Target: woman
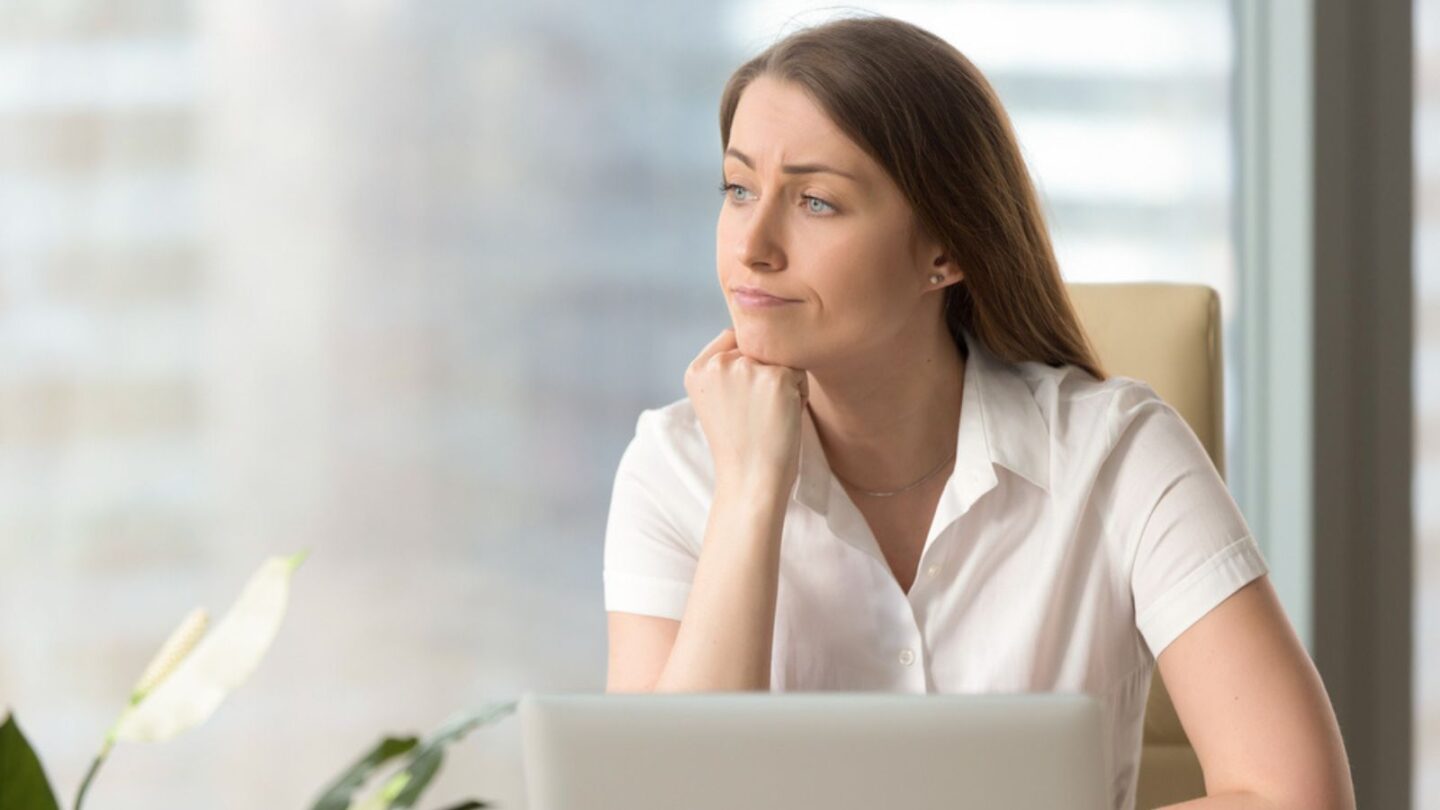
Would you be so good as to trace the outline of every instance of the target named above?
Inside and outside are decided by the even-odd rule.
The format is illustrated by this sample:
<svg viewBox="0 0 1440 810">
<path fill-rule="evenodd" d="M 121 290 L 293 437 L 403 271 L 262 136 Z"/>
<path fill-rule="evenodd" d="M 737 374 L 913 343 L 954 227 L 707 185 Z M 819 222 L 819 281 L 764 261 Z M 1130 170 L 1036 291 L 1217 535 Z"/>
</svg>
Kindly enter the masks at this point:
<svg viewBox="0 0 1440 810">
<path fill-rule="evenodd" d="M 687 398 L 642 414 L 617 472 L 605 545 L 605 593 L 610 639 L 609 691 L 798 690 L 836 689 L 911 692 L 1086 691 L 1102 702 L 1115 808 L 1133 807 L 1145 700 L 1157 664 L 1204 771 L 1209 796 L 1182 806 L 1197 808 L 1342 808 L 1355 803 L 1343 746 L 1323 685 L 1279 606 L 1257 544 L 1204 450 L 1181 418 L 1141 382 L 1103 375 L 1066 296 L 1035 194 L 1006 115 L 989 84 L 958 51 L 921 28 L 886 18 L 844 19 L 790 35 L 738 69 L 721 98 L 724 200 L 717 224 L 717 274 L 734 323 L 701 351 L 684 375 Z"/>
</svg>

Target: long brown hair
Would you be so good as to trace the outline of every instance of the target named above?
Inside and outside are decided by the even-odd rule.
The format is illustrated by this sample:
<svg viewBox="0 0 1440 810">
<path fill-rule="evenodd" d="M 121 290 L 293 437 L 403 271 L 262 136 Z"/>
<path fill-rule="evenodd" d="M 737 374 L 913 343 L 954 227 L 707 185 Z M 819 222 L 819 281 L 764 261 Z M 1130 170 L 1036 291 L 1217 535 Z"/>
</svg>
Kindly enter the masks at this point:
<svg viewBox="0 0 1440 810">
<path fill-rule="evenodd" d="M 947 328 L 964 353 L 963 329 L 978 337 L 996 356 L 1008 362 L 1039 361 L 1055 367 L 1072 364 L 1103 380 L 1105 376 L 1083 331 L 1062 280 L 1037 195 L 1021 155 L 1009 118 L 989 82 L 963 54 L 939 37 L 915 25 L 882 16 L 836 19 L 791 33 L 739 67 L 725 85 L 720 104 L 721 150 L 728 148 L 732 120 L 743 90 L 758 76 L 768 75 L 802 85 L 842 131 L 883 166 L 906 196 L 921 226 L 938 240 L 964 273 L 963 281 L 948 287 L 944 307 Z"/>
</svg>

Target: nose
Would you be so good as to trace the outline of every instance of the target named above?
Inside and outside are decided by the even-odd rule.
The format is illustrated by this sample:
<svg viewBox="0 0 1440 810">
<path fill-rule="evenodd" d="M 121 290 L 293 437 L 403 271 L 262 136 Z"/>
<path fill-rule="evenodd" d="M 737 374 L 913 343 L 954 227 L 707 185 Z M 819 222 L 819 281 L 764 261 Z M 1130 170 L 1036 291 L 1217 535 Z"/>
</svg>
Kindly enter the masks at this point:
<svg viewBox="0 0 1440 810">
<path fill-rule="evenodd" d="M 785 266 L 785 255 L 782 244 L 783 236 L 783 203 L 779 195 L 770 195 L 770 199 L 764 199 L 751 204 L 738 230 L 735 249 L 738 260 L 749 268 L 779 270 Z"/>
</svg>

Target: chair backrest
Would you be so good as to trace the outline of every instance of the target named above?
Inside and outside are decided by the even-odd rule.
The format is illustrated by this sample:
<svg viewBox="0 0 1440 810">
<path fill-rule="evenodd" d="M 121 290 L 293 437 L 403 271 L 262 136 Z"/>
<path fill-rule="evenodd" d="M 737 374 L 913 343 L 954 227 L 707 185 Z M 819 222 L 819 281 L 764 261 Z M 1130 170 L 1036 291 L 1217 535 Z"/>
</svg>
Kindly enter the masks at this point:
<svg viewBox="0 0 1440 810">
<path fill-rule="evenodd" d="M 1224 476 L 1223 370 L 1221 348 L 1221 324 L 1218 294 L 1209 286 L 1168 283 L 1068 284 L 1069 294 L 1105 373 L 1143 380 L 1182 415 L 1202 443 L 1220 474 Z M 1136 808 L 1146 810 L 1205 795 L 1202 772 L 1157 669 L 1147 701 Z"/>
</svg>

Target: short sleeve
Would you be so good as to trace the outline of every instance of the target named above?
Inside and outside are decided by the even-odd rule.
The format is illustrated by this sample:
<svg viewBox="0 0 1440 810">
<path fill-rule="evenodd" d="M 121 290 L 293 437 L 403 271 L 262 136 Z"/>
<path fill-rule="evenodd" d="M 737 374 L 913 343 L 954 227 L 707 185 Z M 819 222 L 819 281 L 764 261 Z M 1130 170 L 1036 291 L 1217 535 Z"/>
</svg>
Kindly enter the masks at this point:
<svg viewBox="0 0 1440 810">
<path fill-rule="evenodd" d="M 1107 461 L 1115 491 L 1113 499 L 1131 563 L 1129 575 L 1137 628 L 1155 658 L 1184 631 L 1236 591 L 1269 570 L 1242 513 L 1196 435 L 1178 412 L 1158 397 L 1148 385 L 1134 381 L 1117 393 L 1111 421 L 1114 443 Z"/>
<path fill-rule="evenodd" d="M 616 472 L 605 534 L 602 573 L 605 609 L 681 620 L 698 560 L 698 551 L 666 505 L 675 503 L 679 484 L 663 445 L 668 440 L 662 415 L 647 409 L 637 420 L 636 433 L 622 455 Z"/>
</svg>

